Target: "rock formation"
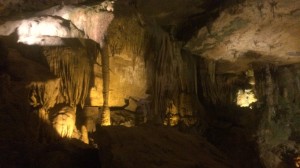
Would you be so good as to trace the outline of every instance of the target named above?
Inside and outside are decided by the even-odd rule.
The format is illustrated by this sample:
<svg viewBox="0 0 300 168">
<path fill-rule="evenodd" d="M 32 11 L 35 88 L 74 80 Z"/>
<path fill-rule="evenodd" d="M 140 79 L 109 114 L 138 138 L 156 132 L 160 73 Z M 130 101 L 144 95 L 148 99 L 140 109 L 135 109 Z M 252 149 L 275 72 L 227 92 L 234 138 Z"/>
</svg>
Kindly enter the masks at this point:
<svg viewBox="0 0 300 168">
<path fill-rule="evenodd" d="M 106 0 L 102 1 L 68 0 L 8 0 L 0 2 L 0 131 L 3 136 L 4 152 L 0 156 L 0 167 L 46 167 L 85 167 L 94 165 L 106 167 L 134 167 L 134 164 L 145 167 L 217 167 L 276 168 L 299 167 L 299 138 L 300 45 L 300 0 L 185 0 L 175 0 L 171 2 L 167 0 Z M 199 137 L 206 137 L 206 141 Z"/>
</svg>

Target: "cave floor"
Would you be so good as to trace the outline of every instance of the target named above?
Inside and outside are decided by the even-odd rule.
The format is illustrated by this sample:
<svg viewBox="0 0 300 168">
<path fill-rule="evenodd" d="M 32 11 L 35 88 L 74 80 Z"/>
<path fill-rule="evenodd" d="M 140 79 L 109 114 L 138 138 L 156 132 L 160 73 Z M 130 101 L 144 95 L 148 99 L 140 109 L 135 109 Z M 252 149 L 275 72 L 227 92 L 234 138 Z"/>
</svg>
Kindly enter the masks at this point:
<svg viewBox="0 0 300 168">
<path fill-rule="evenodd" d="M 113 167 L 139 167 L 150 168 L 154 167 L 169 168 L 194 168 L 198 167 L 205 168 L 223 168 L 234 167 L 229 159 L 216 148 L 201 137 L 183 133 L 178 131 L 175 129 L 170 127 L 154 126 L 142 126 L 129 128 L 121 126 L 114 126 L 110 127 L 100 127 L 93 136 L 100 150 L 100 157 L 101 163 L 104 168 Z"/>
</svg>

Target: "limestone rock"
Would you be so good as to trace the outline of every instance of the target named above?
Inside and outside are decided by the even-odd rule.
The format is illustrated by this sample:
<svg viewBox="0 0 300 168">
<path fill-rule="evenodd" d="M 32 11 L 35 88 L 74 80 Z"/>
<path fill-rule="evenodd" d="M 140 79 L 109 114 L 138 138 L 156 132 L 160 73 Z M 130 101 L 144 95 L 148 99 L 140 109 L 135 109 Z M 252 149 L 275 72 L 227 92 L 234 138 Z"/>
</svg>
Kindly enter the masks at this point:
<svg viewBox="0 0 300 168">
<path fill-rule="evenodd" d="M 120 126 L 131 127 L 135 126 L 135 120 L 136 116 L 134 112 L 132 112 L 124 110 L 119 110 L 115 111 L 111 111 L 111 125 L 116 126 Z"/>
<path fill-rule="evenodd" d="M 99 111 L 99 107 L 92 107 L 94 106 L 90 107 L 86 106 L 85 108 L 84 106 L 83 113 L 83 123 L 85 126 L 88 132 L 94 132 L 96 131 L 96 127 L 97 121 L 99 121 L 100 117 L 99 119 L 100 114 Z"/>
<path fill-rule="evenodd" d="M 67 106 L 62 108 L 56 113 L 52 122 L 53 126 L 56 130 L 59 136 L 60 135 L 62 137 L 66 137 L 71 138 L 75 127 L 76 116 L 76 112 L 75 109 Z"/>
<path fill-rule="evenodd" d="M 128 9 L 128 12 L 120 11 L 119 15 L 124 14 L 122 17 L 115 17 L 111 23 L 107 32 L 107 42 L 110 58 L 109 56 L 110 68 L 110 81 L 109 102 L 110 106 L 119 107 L 124 106 L 124 100 L 130 97 L 135 97 L 139 99 L 143 99 L 147 96 L 146 92 L 147 88 L 147 76 L 144 57 L 147 40 L 145 37 L 147 32 L 147 30 L 139 25 L 137 17 L 132 10 Z M 97 64 L 94 64 L 94 71 L 95 77 L 93 81 L 94 85 L 90 91 L 90 106 L 103 106 L 102 88 L 103 82 L 102 65 L 101 61 L 97 60 Z M 123 107 L 135 112 L 136 103 L 132 101 L 130 101 L 128 106 Z"/>
<path fill-rule="evenodd" d="M 236 71 L 246 70 L 248 64 L 255 62 L 267 62 L 279 65 L 294 63 L 299 61 L 300 51 L 299 45 L 300 41 L 298 37 L 300 33 L 300 22 L 299 12 L 300 2 L 296 0 L 267 1 L 263 1 L 247 0 L 242 3 L 233 5 L 223 11 L 218 18 L 209 25 L 201 28 L 195 36 L 187 44 L 185 48 L 195 54 L 221 62 L 226 62 L 239 66 L 235 68 Z M 228 66 L 224 69 L 219 69 L 219 72 L 225 73 L 228 72 Z"/>
<path fill-rule="evenodd" d="M 63 5 L 78 4 L 83 2 L 87 0 L 62 0 L 64 1 L 58 0 L 44 0 L 40 1 L 30 0 L 23 1 L 25 0 L 6 0 L 4 1 L 0 1 L 0 16 L 5 16 L 13 14 L 21 14 L 28 11 L 35 11 L 44 9 L 50 6 L 57 5 Z"/>
<path fill-rule="evenodd" d="M 88 132 L 86 127 L 83 125 L 81 128 L 82 138 L 81 139 L 84 143 L 89 144 Z"/>
<path fill-rule="evenodd" d="M 17 28 L 18 41 L 26 44 L 33 45 L 33 44 L 50 46 L 48 45 L 61 45 L 65 44 L 61 38 L 86 38 L 91 39 L 103 46 L 103 40 L 106 33 L 108 27 L 110 23 L 114 17 L 114 15 L 110 13 L 97 10 L 102 6 L 99 4 L 91 7 L 82 6 L 84 7 L 65 6 L 61 7 L 60 6 L 56 6 L 46 10 L 36 13 L 36 17 L 21 19 L 14 21 L 10 21 L 6 22 L 0 26 L 0 34 L 6 36 L 12 34 Z"/>
<path fill-rule="evenodd" d="M 45 15 L 58 16 L 63 18 L 63 19 L 71 21 L 76 27 L 85 33 L 85 38 L 91 39 L 103 46 L 104 44 L 103 40 L 107 30 L 110 24 L 114 17 L 113 13 L 102 11 L 102 5 L 103 4 L 99 3 L 92 6 L 82 6 L 78 7 L 72 6 L 62 6 L 64 7 L 56 6 L 51 8 L 37 13 L 37 15 Z"/>
</svg>

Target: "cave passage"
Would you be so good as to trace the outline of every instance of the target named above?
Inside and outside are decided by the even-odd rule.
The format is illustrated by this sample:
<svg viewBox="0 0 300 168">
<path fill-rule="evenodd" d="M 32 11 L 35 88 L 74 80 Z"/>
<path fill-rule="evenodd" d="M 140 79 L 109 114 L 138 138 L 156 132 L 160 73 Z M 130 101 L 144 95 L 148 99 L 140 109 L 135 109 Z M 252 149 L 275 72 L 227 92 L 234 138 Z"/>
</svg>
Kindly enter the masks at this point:
<svg viewBox="0 0 300 168">
<path fill-rule="evenodd" d="M 205 168 L 300 168 L 300 0 L 258 0 L 175 0 L 171 2 L 167 0 L 98 0 L 46 0 L 42 1 L 26 0 L 7 0 L 0 3 L 0 167 L 101 168 Z"/>
</svg>

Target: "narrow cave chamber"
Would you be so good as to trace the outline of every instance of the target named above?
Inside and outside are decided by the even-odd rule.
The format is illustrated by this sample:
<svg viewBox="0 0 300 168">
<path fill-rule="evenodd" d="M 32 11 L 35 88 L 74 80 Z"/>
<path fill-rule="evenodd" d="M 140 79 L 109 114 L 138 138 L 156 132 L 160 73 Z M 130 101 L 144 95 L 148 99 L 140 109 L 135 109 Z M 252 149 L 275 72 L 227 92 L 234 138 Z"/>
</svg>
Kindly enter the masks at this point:
<svg viewBox="0 0 300 168">
<path fill-rule="evenodd" d="M 300 45 L 300 1 L 294 0 L 269 1 L 245 0 L 185 0 L 159 0 L 107 0 L 103 1 L 85 0 L 51 0 L 41 1 L 8 0 L 0 3 L 0 132 L 0 167 L 42 167 L 57 168 L 61 167 L 130 168 L 140 167 L 183 168 L 283 168 L 300 167 Z"/>
</svg>

